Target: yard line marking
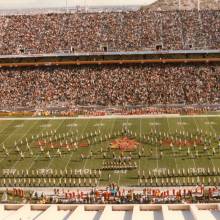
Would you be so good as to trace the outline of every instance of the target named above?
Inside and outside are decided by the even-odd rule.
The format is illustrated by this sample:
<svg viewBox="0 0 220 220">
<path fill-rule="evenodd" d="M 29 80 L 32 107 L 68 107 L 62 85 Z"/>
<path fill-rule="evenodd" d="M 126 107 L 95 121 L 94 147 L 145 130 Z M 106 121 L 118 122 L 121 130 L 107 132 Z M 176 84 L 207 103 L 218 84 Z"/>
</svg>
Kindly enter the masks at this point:
<svg viewBox="0 0 220 220">
<path fill-rule="evenodd" d="M 124 124 L 123 122 L 123 126 L 132 126 L 132 123 L 125 122 Z"/>
<path fill-rule="evenodd" d="M 15 131 L 10 132 L 10 134 L 6 137 L 8 138 L 6 138 L 0 143 L 1 145 L 5 143 L 11 136 L 15 134 L 17 129 L 13 130 Z M 0 161 L 1 163 L 1 159 Z M 12 121 L 12 123 L 13 123 L 13 122 Z M 8 127 L 7 126 L 7 128 L 8 128 Z"/>
<path fill-rule="evenodd" d="M 8 138 L 15 134 L 17 129 L 16 129 L 8 135 L 7 138 L 4 139 L 3 142 L 0 143 L 1 145 L 5 143 L 7 139 L 10 139 Z M 9 156 L 10 154 L 13 150 L 14 149 L 12 146 L 12 150 L 11 148 L 8 153 L 9 153 Z M 34 123 L 28 130 L 28 131 L 31 130 L 34 125 Z M 0 161 L 0 163 L 4 160 L 6 159 L 4 158 L 3 157 Z M 22 140 L 24 136 L 23 136 L 19 139 L 20 142 L 21 138 Z"/>
<path fill-rule="evenodd" d="M 140 140 L 139 140 L 141 143 L 142 129 L 142 122 L 141 124 L 142 120 L 140 117 L 140 135 L 139 136 Z M 139 173 L 141 173 L 141 159 L 139 159 Z M 140 150 L 140 149 L 139 148 L 139 150 Z"/>
<path fill-rule="evenodd" d="M 210 159 L 213 169 L 215 169 L 215 166 L 212 160 L 212 158 L 210 158 Z M 192 119 L 195 121 L 196 125 L 197 124 L 195 118 Z M 208 120 L 208 117 L 205 118 Z M 210 125 L 209 126 L 210 128 Z"/>
<path fill-rule="evenodd" d="M 207 126 L 208 124 L 209 126 L 214 133 L 216 133 L 216 129 L 213 128 L 213 123 L 210 123 L 209 119 L 208 121 L 208 117 L 206 117 L 207 122 Z M 215 166 L 212 160 L 212 158 L 210 158 L 212 164 L 214 169 L 215 169 Z M 215 124 L 215 123 L 214 122 L 214 124 Z"/>
<path fill-rule="evenodd" d="M 65 166 L 65 171 L 69 165 L 70 162 L 72 158 L 74 152 L 72 150 L 72 152 Z"/>
<path fill-rule="evenodd" d="M 28 171 L 31 170 L 31 169 L 33 166 L 36 160 L 39 158 L 40 154 L 37 154 L 37 155 L 30 165 L 28 169 Z"/>
<path fill-rule="evenodd" d="M 155 126 L 153 127 L 157 126 L 160 126 L 160 123 L 156 122 L 150 122 L 149 125 L 151 126 Z"/>
<path fill-rule="evenodd" d="M 11 127 L 11 125 L 15 122 L 13 121 L 6 121 L 7 124 L 2 126 L 2 128 L 0 130 L 0 135 L 5 135 L 1 133 L 4 133 L 4 129 L 5 130 L 10 127 Z"/>
<path fill-rule="evenodd" d="M 42 128 L 49 128 L 53 125 L 51 124 L 44 124 L 39 126 Z"/>
<path fill-rule="evenodd" d="M 70 123 L 72 124 L 67 124 L 66 127 L 77 127 L 79 125 L 76 123 Z"/>
<path fill-rule="evenodd" d="M 96 127 L 103 127 L 104 125 L 104 123 L 100 122 L 101 123 L 97 123 L 92 126 Z"/>
<path fill-rule="evenodd" d="M 72 152 L 69 159 L 66 164 L 65 167 L 65 171 L 67 169 L 71 160 L 73 156 L 74 151 L 72 151 Z M 77 126 L 79 125 L 75 123 L 74 125 L 78 125 Z"/>
<path fill-rule="evenodd" d="M 37 123 L 37 120 L 36 122 L 32 124 L 29 128 L 28 130 L 27 128 L 27 130 L 24 134 L 18 141 L 18 142 L 23 139 L 23 138 L 27 136 L 27 135 L 33 127 L 35 127 Z M 18 160 L 9 168 L 12 169 L 18 164 L 19 161 L 20 163 L 20 160 Z M 12 150 L 9 151 L 9 155 L 11 151 L 12 153 L 13 147 Z M 1 164 L 2 159 L 0 162 Z"/>
<path fill-rule="evenodd" d="M 183 126 L 188 124 L 189 123 L 183 122 L 177 122 L 177 125 Z"/>
<path fill-rule="evenodd" d="M 157 171 L 159 167 L 158 153 L 158 145 L 156 142 L 156 157 L 157 167 Z M 154 130 L 156 130 L 156 125 L 155 127 L 156 122 L 156 118 L 154 118 Z"/>
<path fill-rule="evenodd" d="M 88 159 L 86 157 L 83 167 L 83 169 L 85 169 L 87 162 Z M 89 155 L 92 148 L 92 144 L 90 144 L 88 151 L 88 155 Z M 82 132 L 84 133 L 86 129 L 88 127 L 85 127 L 85 130 Z M 104 127 L 102 126 L 100 126 L 100 131 L 101 129 L 102 128 Z M 102 124 L 102 120 L 103 120 L 102 118 L 100 124 Z M 88 126 L 88 123 L 87 124 Z"/>
<path fill-rule="evenodd" d="M 196 130 L 200 128 L 196 121 L 194 117 L 193 116 L 193 121 L 196 126 Z M 193 160 L 194 160 L 194 159 L 193 158 Z"/>
<path fill-rule="evenodd" d="M 29 170 L 33 167 L 37 160 L 40 156 L 41 152 L 39 150 L 36 157 L 34 157 L 34 159 L 28 169 Z M 59 123 L 55 130 L 58 130 L 60 127 L 64 122 L 61 122 L 61 124 Z M 48 128 L 45 127 L 43 128 L 42 129 L 42 130 L 46 130 Z"/>
<path fill-rule="evenodd" d="M 14 126 L 16 128 L 23 128 L 24 126 L 24 124 L 19 124 Z"/>
<path fill-rule="evenodd" d="M 121 175 L 120 176 L 121 172 L 119 171 L 118 176 L 118 187 L 120 183 Z M 126 123 L 128 124 L 129 117 L 128 119 L 127 117 Z M 122 130 L 123 128 L 123 126 L 124 122 L 122 125 Z"/>
<path fill-rule="evenodd" d="M 111 132 L 111 136 L 114 130 L 116 120 L 114 118 L 113 124 L 112 122 Z M 102 173 L 101 171 L 101 175 L 98 181 L 97 186 L 98 188 L 100 186 L 100 182 L 102 177 Z M 103 147 L 103 143 L 101 143 L 102 145 Z"/>
<path fill-rule="evenodd" d="M 46 168 L 47 169 L 49 169 L 55 158 L 56 157 L 53 157 L 48 164 Z M 65 122 L 64 120 L 63 122 L 59 124 L 58 128 L 56 130 L 58 131 L 62 126 Z M 58 147 L 58 149 L 59 149 L 59 148 Z"/>
<path fill-rule="evenodd" d="M 174 146 L 172 146 L 172 151 L 175 162 L 176 171 L 177 171 L 177 167 L 178 169 L 176 159 L 174 152 Z M 171 134 L 170 126 L 169 125 L 169 121 L 167 117 L 166 118 L 167 124 L 169 133 Z"/>
<path fill-rule="evenodd" d="M 120 177 L 120 172 L 118 172 L 118 186 L 121 186 L 119 185 L 121 176 Z"/>
<path fill-rule="evenodd" d="M 208 125 L 215 125 L 217 123 L 213 122 L 210 122 L 208 121 L 203 124 Z"/>
<path fill-rule="evenodd" d="M 37 158 L 41 155 L 39 153 L 37 157 L 33 157 L 36 158 L 32 161 L 31 166 L 26 166 L 29 167 L 27 170 L 31 170 L 29 169 L 31 168 L 33 163 L 35 163 L 35 159 L 39 159 Z M 46 127 L 42 129 L 40 129 L 42 130 L 35 134 L 36 135 L 40 135 L 38 134 L 42 133 L 42 131 L 46 130 L 47 127 Z M 32 141 L 28 144 L 32 145 L 33 144 L 35 140 L 30 140 Z M 36 120 L 35 124 L 37 122 Z M 18 164 L 17 162 L 16 166 Z M 16 161 L 19 162 L 21 161 Z M 14 166 L 15 166 L 15 165 L 14 164 Z"/>
<path fill-rule="evenodd" d="M 120 186 L 121 172 L 119 170 L 118 177 L 118 186 Z M 127 117 L 126 123 L 128 124 L 129 117 L 128 119 Z M 122 125 L 122 130 L 123 128 L 123 123 Z"/>
<path fill-rule="evenodd" d="M 193 160 L 194 168 L 196 169 L 197 168 L 194 157 Z M 184 126 L 181 126 L 184 131 L 185 133 L 186 131 Z M 197 124 L 194 122 L 196 126 L 197 129 Z M 182 123 L 182 118 L 180 118 L 180 119 Z M 193 119 L 194 121 L 194 116 Z"/>
</svg>

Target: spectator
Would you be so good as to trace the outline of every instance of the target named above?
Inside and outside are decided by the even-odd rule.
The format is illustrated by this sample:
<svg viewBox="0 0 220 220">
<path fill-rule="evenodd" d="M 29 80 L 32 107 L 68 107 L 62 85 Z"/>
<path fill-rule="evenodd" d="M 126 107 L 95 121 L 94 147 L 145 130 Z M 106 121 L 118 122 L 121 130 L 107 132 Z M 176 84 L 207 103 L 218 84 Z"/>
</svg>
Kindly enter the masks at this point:
<svg viewBox="0 0 220 220">
<path fill-rule="evenodd" d="M 110 51 L 137 51 L 161 49 L 166 50 L 193 49 L 219 49 L 220 41 L 220 14 L 218 10 L 207 10 L 199 11 L 195 10 L 179 11 L 152 11 L 144 9 L 134 11 L 110 12 L 76 13 L 57 13 L 43 14 L 27 15 L 16 15 L 0 16 L 0 26 L 1 30 L 0 37 L 0 54 L 15 54 L 26 53 L 37 54 L 67 52 L 97 52 L 109 50 Z"/>
<path fill-rule="evenodd" d="M 89 105 L 113 106 L 138 105 L 145 105 L 150 106 L 156 104 L 212 104 L 219 103 L 220 99 L 220 76 L 218 66 L 203 65 L 199 66 L 186 64 L 180 65 L 142 65 L 121 65 L 62 67 L 25 68 L 3 69 L 0 70 L 0 94 L 1 98 L 0 103 L 0 108 L 27 107 L 41 107 L 61 105 L 64 106 Z"/>
</svg>

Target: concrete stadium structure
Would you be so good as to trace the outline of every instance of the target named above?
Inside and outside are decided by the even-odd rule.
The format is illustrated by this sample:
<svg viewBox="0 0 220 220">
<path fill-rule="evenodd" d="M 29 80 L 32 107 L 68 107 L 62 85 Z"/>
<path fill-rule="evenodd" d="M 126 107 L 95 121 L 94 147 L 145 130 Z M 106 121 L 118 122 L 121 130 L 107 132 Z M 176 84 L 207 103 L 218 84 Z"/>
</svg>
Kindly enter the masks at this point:
<svg viewBox="0 0 220 220">
<path fill-rule="evenodd" d="M 0 220 L 32 220 L 30 219 L 38 220 L 45 220 L 49 219 L 58 220 L 80 220 L 84 219 L 89 220 L 109 220 L 113 219 L 118 220 L 185 220 L 216 220 L 220 219 L 220 204 L 182 204 L 150 205 L 82 205 L 49 205 L 33 204 L 35 205 L 27 204 L 24 205 L 20 204 L 0 204 Z"/>
</svg>

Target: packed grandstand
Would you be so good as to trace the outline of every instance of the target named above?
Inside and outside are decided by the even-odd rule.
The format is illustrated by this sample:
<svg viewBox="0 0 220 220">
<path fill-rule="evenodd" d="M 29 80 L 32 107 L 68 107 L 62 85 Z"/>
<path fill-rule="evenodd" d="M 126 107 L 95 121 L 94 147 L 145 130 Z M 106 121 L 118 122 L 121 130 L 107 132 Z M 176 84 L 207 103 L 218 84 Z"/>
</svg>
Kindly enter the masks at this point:
<svg viewBox="0 0 220 220">
<path fill-rule="evenodd" d="M 116 51 L 134 51 L 155 50 L 159 49 L 166 50 L 219 49 L 220 40 L 219 35 L 220 23 L 219 25 L 220 14 L 218 10 L 208 10 L 198 11 L 194 10 L 178 11 L 153 11 L 146 9 L 140 9 L 136 11 L 108 12 L 74 13 L 57 13 L 30 15 L 18 15 L 0 16 L 1 33 L 0 38 L 0 54 L 7 54 L 32 53 L 36 54 L 43 53 L 56 53 L 61 51 L 72 52 L 89 52 Z"/>
<path fill-rule="evenodd" d="M 91 54 L 98 53 L 140 51 L 163 51 L 177 50 L 181 51 L 210 50 L 218 50 L 220 43 L 220 14 L 218 10 L 187 10 L 165 11 L 159 10 L 153 11 L 148 8 L 143 8 L 136 11 L 91 12 L 59 13 L 20 15 L 10 15 L 0 16 L 1 33 L 0 38 L 0 55 L 9 55 L 52 54 L 70 54 L 87 53 Z M 9 108 L 13 106 L 24 107 L 32 107 L 70 103 L 74 105 L 98 105 L 107 106 L 173 104 L 215 104 L 219 102 L 219 64 L 208 65 L 204 64 L 200 65 L 189 64 L 173 65 L 142 65 L 125 65 L 65 67 L 27 68 L 1 69 L 0 74 L 1 79 L 0 94 L 4 98 L 0 100 L 0 107 Z M 35 77 L 38 73 L 42 77 Z"/>
<path fill-rule="evenodd" d="M 72 104 L 73 105 L 98 105 L 105 106 L 144 105 L 149 106 L 157 104 L 218 104 L 220 100 L 220 67 L 217 65 L 208 65 L 204 64 L 200 65 L 191 64 L 171 65 L 173 64 L 159 65 L 143 65 L 138 64 L 128 65 L 122 65 L 79 66 L 57 67 L 42 67 L 3 69 L 0 70 L 0 96 L 5 97 L 0 100 L 0 108 L 13 108 L 13 106 L 24 107 L 30 107 L 47 106 L 52 104 L 56 106 Z"/>
<path fill-rule="evenodd" d="M 219 120 L 220 100 L 220 13 L 219 3 L 211 4 L 204 0 L 199 6 L 194 1 L 190 4 L 176 1 L 161 0 L 147 7 L 142 7 L 135 10 L 75 10 L 42 12 L 38 10 L 33 13 L 0 13 L 0 180 L 0 200 L 5 203 L 88 204 L 155 204 L 216 203 L 220 201 L 220 136 Z M 210 219 L 219 219 L 219 205 L 205 205 L 192 208 L 184 206 L 181 210 L 193 212 L 192 218 L 182 213 L 180 219 L 196 220 L 201 210 L 210 210 Z M 22 210 L 27 207 L 4 206 L 3 214 L 9 219 L 18 219 L 23 216 Z M 166 212 L 164 206 L 148 206 L 141 211 Z M 71 219 L 79 206 L 68 206 L 69 214 L 59 219 Z M 47 219 L 47 208 L 32 206 L 45 213 L 37 215 L 35 219 Z M 154 213 L 150 219 L 171 219 L 165 215 L 161 217 Z M 131 209 L 123 208 L 125 214 L 118 219 L 133 219 L 125 213 Z M 87 219 L 107 219 L 103 214 Z M 93 208 L 104 213 L 106 208 Z M 15 211 L 13 215 L 8 214 L 8 208 Z M 172 210 L 172 205 L 167 208 L 168 213 Z M 196 8 L 189 8 L 192 3 Z M 55 114 L 57 117 L 47 117 Z M 81 218 L 80 214 L 75 219 Z"/>
</svg>

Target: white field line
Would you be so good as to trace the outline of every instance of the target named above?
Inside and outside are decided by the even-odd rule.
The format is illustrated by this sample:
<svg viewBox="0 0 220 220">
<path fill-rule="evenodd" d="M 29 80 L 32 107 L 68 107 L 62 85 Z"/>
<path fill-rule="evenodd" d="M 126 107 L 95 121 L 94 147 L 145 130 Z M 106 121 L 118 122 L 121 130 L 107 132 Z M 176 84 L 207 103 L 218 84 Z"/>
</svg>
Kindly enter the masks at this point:
<svg viewBox="0 0 220 220">
<path fill-rule="evenodd" d="M 17 128 L 14 128 L 16 129 L 12 132 L 10 132 L 10 134 L 4 139 L 3 140 L 0 144 L 2 147 L 2 143 L 3 145 L 10 137 L 16 133 Z M 10 125 L 11 124 L 13 123 L 11 123 L 6 127 L 7 129 Z M 4 158 L 0 160 L 0 164 L 2 161 L 3 159 L 4 161 Z M 9 151 L 9 152 L 10 153 L 12 150 Z M 21 140 L 20 138 L 19 141 Z M 2 130 L 4 130 L 3 128 Z"/>
<path fill-rule="evenodd" d="M 121 186 L 119 185 L 121 176 L 120 175 L 120 171 L 118 174 L 118 186 Z M 126 123 L 128 123 L 128 119 L 129 121 L 128 117 Z M 122 123 L 122 127 L 123 129 L 123 125 Z"/>
<path fill-rule="evenodd" d="M 118 174 L 118 186 L 121 186 L 119 185 L 121 176 L 120 175 L 120 171 Z"/>
<path fill-rule="evenodd" d="M 194 123 L 195 123 L 197 128 L 199 128 L 199 126 L 197 126 L 197 123 L 195 119 L 193 118 Z M 214 169 L 215 167 L 213 163 L 212 159 L 210 159 L 211 163 L 213 167 Z"/>
<path fill-rule="evenodd" d="M 73 150 L 65 166 L 65 171 L 67 169 L 71 160 L 74 153 L 74 152 Z M 73 129 L 73 128 L 74 127 L 70 128 Z"/>
<path fill-rule="evenodd" d="M 31 164 L 29 164 L 31 165 L 26 167 L 28 167 L 27 170 L 30 170 L 33 166 L 37 159 L 39 158 L 40 154 L 41 153 L 37 153 L 37 154 L 36 158 L 34 155 L 34 158 Z M 49 127 L 45 127 L 43 128 L 42 129 L 40 132 L 36 133 L 39 134 L 45 130 L 49 129 L 47 128 Z M 31 144 L 35 141 L 33 139 L 30 144 Z M 35 134 L 35 135 L 36 135 L 37 134 Z"/>
<path fill-rule="evenodd" d="M 115 123 L 115 119 L 113 124 L 112 122 L 111 133 L 111 135 L 114 131 Z M 100 177 L 98 185 L 99 185 L 101 177 Z M 101 174 L 102 176 L 102 171 Z M 128 121 L 128 120 L 127 119 L 127 121 Z M 122 126 L 123 126 L 123 125 L 122 124 Z"/>
<path fill-rule="evenodd" d="M 211 163 L 213 168 L 215 169 L 215 166 L 211 158 L 210 159 Z M 210 122 L 208 120 L 208 116 L 207 118 L 206 116 L 207 122 Z M 193 117 L 193 119 L 195 122 L 197 124 L 195 119 Z M 210 128 L 210 125 L 209 126 Z"/>
<path fill-rule="evenodd" d="M 87 116 L 69 117 L 24 117 L 20 118 L 16 117 L 12 117 L 8 118 L 0 117 L 0 120 L 5 121 L 16 120 L 20 121 L 19 120 L 25 121 L 26 120 L 58 120 L 81 119 L 101 119 L 124 118 L 166 118 L 190 118 L 195 117 L 195 118 L 214 117 L 220 117 L 220 114 L 214 115 L 206 114 L 208 115 L 189 115 L 171 114 L 164 114 L 152 115 L 148 114 L 150 115 L 116 115 L 98 116 Z"/>
<path fill-rule="evenodd" d="M 120 180 L 121 176 L 119 171 L 118 176 L 118 186 L 120 186 L 119 184 L 120 182 Z M 128 124 L 129 117 L 128 119 L 127 117 L 126 123 Z M 140 159 L 139 161 L 139 170 L 140 168 Z M 123 122 L 122 124 L 122 130 L 123 128 Z"/>
<path fill-rule="evenodd" d="M 139 137 L 141 142 L 142 132 L 142 125 L 141 121 L 142 123 L 142 118 L 140 118 L 140 132 Z"/>
<path fill-rule="evenodd" d="M 157 167 L 157 171 L 159 167 L 158 154 L 158 147 L 156 142 L 156 157 Z M 156 120 L 154 117 L 154 130 L 156 130 Z"/>
<path fill-rule="evenodd" d="M 115 124 L 115 122 L 117 121 L 113 120 L 115 121 L 112 123 L 111 132 L 111 136 L 114 130 Z M 101 175 L 98 182 L 98 186 L 100 186 L 100 181 L 102 176 L 102 172 L 101 171 Z M 102 144 L 102 146 L 103 146 L 103 145 Z M 104 149 L 104 148 L 103 147 L 103 149 Z"/>
<path fill-rule="evenodd" d="M 48 164 L 46 168 L 47 169 L 49 169 L 54 160 L 55 157 L 53 157 Z M 62 124 L 59 124 L 58 128 L 55 130 L 59 130 L 61 126 L 62 126 L 64 122 L 60 123 Z"/>
<path fill-rule="evenodd" d="M 177 172 L 178 165 L 177 167 L 176 157 L 174 153 L 174 146 L 172 146 L 172 151 L 175 162 L 175 167 Z M 168 128 L 169 133 L 171 133 L 169 122 L 168 118 L 166 118 L 167 122 Z"/>
<path fill-rule="evenodd" d="M 4 138 L 4 141 L 0 143 L 1 145 L 6 142 L 7 139 L 10 139 L 8 138 L 15 134 L 17 129 L 14 130 L 14 131 L 10 133 L 10 136 L 9 134 L 5 140 Z M 20 138 L 19 137 L 18 142 L 23 139 L 28 132 L 33 128 L 34 124 L 36 124 L 36 122 L 31 126 L 30 126 L 26 133 Z M 9 151 L 9 156 L 10 154 L 10 152 L 14 151 L 13 150 L 13 148 Z M 4 159 L 6 158 L 4 158 L 0 160 L 0 164 Z M 13 142 L 12 146 L 14 144 Z"/>
<path fill-rule="evenodd" d="M 112 124 L 111 129 L 110 133 L 111 131 L 111 136 L 114 130 L 115 122 L 115 119 L 113 123 Z M 98 181 L 97 187 L 101 186 L 100 185 L 100 180 L 102 177 L 102 173 L 101 171 L 101 175 Z M 103 145 L 102 144 L 104 143 L 101 143 L 102 147 Z M 103 126 L 102 129 L 104 130 Z M 104 149 L 104 148 L 103 147 L 103 149 Z"/>
<path fill-rule="evenodd" d="M 211 130 L 215 133 L 216 133 L 216 131 L 213 127 L 213 126 L 208 119 L 208 117 L 206 117 L 208 124 Z M 213 162 L 212 158 L 210 158 L 212 164 L 215 169 L 215 166 Z"/>
<path fill-rule="evenodd" d="M 29 170 L 33 167 L 36 162 L 36 161 L 39 157 L 41 153 L 40 150 L 37 154 L 36 158 L 35 156 L 34 158 L 28 169 Z M 58 124 L 58 126 L 56 128 L 57 131 L 63 123 L 60 124 Z M 45 130 L 48 128 L 44 128 L 41 130 Z"/>
<path fill-rule="evenodd" d="M 74 152 L 73 150 L 65 166 L 65 170 L 66 170 L 72 158 Z"/>
<path fill-rule="evenodd" d="M 142 123 L 141 125 L 142 120 L 141 122 L 142 119 L 140 117 L 140 141 L 141 143 L 142 130 Z M 139 160 L 139 172 L 141 175 L 141 157 Z M 139 148 L 139 150 L 140 150 L 140 149 Z"/>
<path fill-rule="evenodd" d="M 27 128 L 27 130 L 21 138 L 19 138 L 18 142 L 24 138 L 25 136 L 26 138 L 26 136 L 29 132 L 37 123 L 37 120 L 36 122 L 32 124 L 29 128 L 28 130 Z M 17 160 L 12 166 L 11 169 L 13 169 L 20 161 L 21 160 Z M 10 152 L 14 151 L 13 150 L 13 148 L 9 151 L 9 156 L 10 154 Z M 1 159 L 0 163 L 2 161 Z"/>
<path fill-rule="evenodd" d="M 3 125 L 0 130 L 0 135 L 4 135 L 5 134 L 1 134 L 6 128 L 10 127 L 13 122 L 12 120 L 11 122 L 7 122 L 7 125 Z"/>
<path fill-rule="evenodd" d="M 14 128 L 16 129 L 12 132 L 10 132 L 10 134 L 6 137 L 8 138 L 6 138 L 0 143 L 1 145 L 5 143 L 9 138 L 17 132 L 16 130 L 20 128 Z M 19 141 L 21 140 L 20 138 Z M 9 124 L 8 126 L 10 126 Z M 13 142 L 13 144 L 14 144 L 14 143 Z"/>
<path fill-rule="evenodd" d="M 28 168 L 28 171 L 32 168 L 35 163 L 35 162 L 39 157 L 41 155 L 38 154 L 34 159 Z"/>
<path fill-rule="evenodd" d="M 181 126 L 184 131 L 184 133 L 186 133 L 185 126 L 183 124 L 182 118 L 180 118 L 181 124 Z M 194 158 L 193 159 L 194 168 L 196 169 L 196 164 Z M 197 129 L 197 124 L 195 124 L 196 126 Z M 192 119 L 194 120 L 194 118 Z M 194 123 L 195 123 L 196 122 L 194 122 Z"/>
<path fill-rule="evenodd" d="M 83 171 L 85 169 L 88 159 L 86 158 L 85 162 L 83 166 Z M 88 155 L 89 155 L 92 148 L 92 144 L 90 144 Z M 85 128 L 82 134 L 85 132 L 86 128 L 85 126 Z M 100 131 L 102 127 L 106 127 L 104 126 L 99 126 L 101 127 L 100 129 Z M 102 118 L 100 124 L 102 124 L 102 120 L 103 120 Z M 88 126 L 89 121 L 87 124 Z"/>
<path fill-rule="evenodd" d="M 212 160 L 212 158 L 210 158 L 211 163 L 214 169 L 215 169 L 215 166 Z"/>
</svg>

